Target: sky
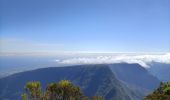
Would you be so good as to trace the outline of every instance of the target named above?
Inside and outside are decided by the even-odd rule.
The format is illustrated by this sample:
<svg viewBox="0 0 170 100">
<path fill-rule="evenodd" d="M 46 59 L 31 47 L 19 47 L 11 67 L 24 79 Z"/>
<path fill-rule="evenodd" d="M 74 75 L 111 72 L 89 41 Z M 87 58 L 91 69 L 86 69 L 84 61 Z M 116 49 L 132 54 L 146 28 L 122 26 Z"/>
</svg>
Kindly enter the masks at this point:
<svg viewBox="0 0 170 100">
<path fill-rule="evenodd" d="M 66 52 L 170 52 L 170 0 L 0 0 L 0 52 Z"/>
</svg>

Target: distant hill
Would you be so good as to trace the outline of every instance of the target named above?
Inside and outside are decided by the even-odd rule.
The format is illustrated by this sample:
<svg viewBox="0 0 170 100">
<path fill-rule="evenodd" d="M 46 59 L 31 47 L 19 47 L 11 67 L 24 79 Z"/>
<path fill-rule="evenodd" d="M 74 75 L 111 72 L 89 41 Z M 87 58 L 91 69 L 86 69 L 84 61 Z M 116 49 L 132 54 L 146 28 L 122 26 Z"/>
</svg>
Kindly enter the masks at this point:
<svg viewBox="0 0 170 100">
<path fill-rule="evenodd" d="M 106 100 L 130 100 L 134 99 L 136 100 L 141 99 L 141 96 L 133 91 L 124 84 L 117 79 L 111 70 L 108 65 L 82 65 L 66 67 L 57 67 L 45 68 L 29 71 L 19 73 L 0 79 L 0 100 L 20 100 L 21 98 L 21 94 L 24 90 L 24 85 L 29 81 L 39 81 L 41 82 L 43 87 L 44 87 L 49 83 L 53 82 L 57 82 L 64 79 L 72 81 L 74 84 L 80 86 L 82 90 L 83 90 L 85 95 L 90 96 L 98 95 L 103 96 L 104 96 Z"/>
<path fill-rule="evenodd" d="M 153 90 L 158 87 L 160 82 L 156 77 L 151 74 L 144 68 L 141 65 L 137 64 L 131 64 L 123 63 L 120 63 L 116 64 L 111 64 L 109 65 L 111 69 L 115 74 L 116 77 L 124 83 L 128 85 L 129 87 L 134 89 L 136 91 L 142 94 L 143 95 L 145 95 Z"/>
<path fill-rule="evenodd" d="M 146 69 L 155 76 L 159 78 L 159 80 L 167 82 L 170 81 L 170 64 L 162 63 L 153 62 L 149 64 L 150 66 L 150 68 Z"/>
</svg>

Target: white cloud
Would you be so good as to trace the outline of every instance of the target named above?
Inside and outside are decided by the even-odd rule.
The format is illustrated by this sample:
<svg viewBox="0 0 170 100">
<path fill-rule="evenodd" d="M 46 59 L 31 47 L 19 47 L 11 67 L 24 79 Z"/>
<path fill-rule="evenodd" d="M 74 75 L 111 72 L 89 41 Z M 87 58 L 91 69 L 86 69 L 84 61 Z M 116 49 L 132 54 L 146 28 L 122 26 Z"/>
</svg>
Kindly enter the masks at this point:
<svg viewBox="0 0 170 100">
<path fill-rule="evenodd" d="M 65 64 L 101 64 L 118 63 L 122 62 L 129 63 L 137 63 L 144 67 L 149 67 L 148 64 L 148 63 L 153 62 L 167 63 L 170 64 L 170 53 L 166 53 L 168 54 L 120 54 L 112 55 L 108 56 L 110 55 L 105 55 L 101 56 L 101 55 L 96 56 L 84 57 L 80 57 L 70 58 L 62 60 L 57 60 L 58 63 Z"/>
</svg>

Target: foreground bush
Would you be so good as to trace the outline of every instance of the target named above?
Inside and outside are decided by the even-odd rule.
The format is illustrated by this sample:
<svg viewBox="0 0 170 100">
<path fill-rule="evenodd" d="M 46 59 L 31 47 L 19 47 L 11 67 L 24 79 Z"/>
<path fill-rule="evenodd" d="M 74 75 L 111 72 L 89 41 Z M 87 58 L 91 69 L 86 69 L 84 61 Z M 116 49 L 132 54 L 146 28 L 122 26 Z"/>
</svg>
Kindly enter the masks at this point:
<svg viewBox="0 0 170 100">
<path fill-rule="evenodd" d="M 28 82 L 25 87 L 26 92 L 22 95 L 22 99 L 25 100 L 89 100 L 89 98 L 83 95 L 82 91 L 81 90 L 78 86 L 76 86 L 69 81 L 67 80 L 63 80 L 57 83 L 52 83 L 48 85 L 45 91 L 42 91 L 41 83 L 39 82 Z M 95 96 L 91 97 L 91 100 L 103 100 L 105 99 L 101 96 Z"/>
<path fill-rule="evenodd" d="M 158 88 L 151 94 L 145 97 L 144 100 L 170 100 L 170 82 L 168 82 L 162 83 L 161 81 L 159 88 Z"/>
</svg>

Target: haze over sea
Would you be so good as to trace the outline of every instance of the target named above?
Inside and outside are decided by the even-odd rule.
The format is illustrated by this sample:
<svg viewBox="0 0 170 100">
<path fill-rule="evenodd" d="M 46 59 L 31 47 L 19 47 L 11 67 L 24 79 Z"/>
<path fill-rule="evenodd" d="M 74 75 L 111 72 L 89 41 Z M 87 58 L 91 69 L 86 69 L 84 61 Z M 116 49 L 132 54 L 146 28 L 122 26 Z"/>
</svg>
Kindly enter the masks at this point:
<svg viewBox="0 0 170 100">
<path fill-rule="evenodd" d="M 33 54 L 27 53 L 29 54 L 13 54 L 7 55 L 5 54 L 1 54 L 0 59 L 0 77 L 2 77 L 18 72 L 26 71 L 27 70 L 31 70 L 39 68 L 50 67 L 59 67 L 71 65 L 91 64 L 108 64 L 125 62 L 126 63 L 137 63 L 141 65 L 143 67 L 147 68 L 151 67 L 147 64 L 154 62 L 165 63 L 170 64 L 170 54 L 168 53 L 64 53 L 60 54 L 44 53 L 45 54 L 31 53 Z"/>
</svg>

